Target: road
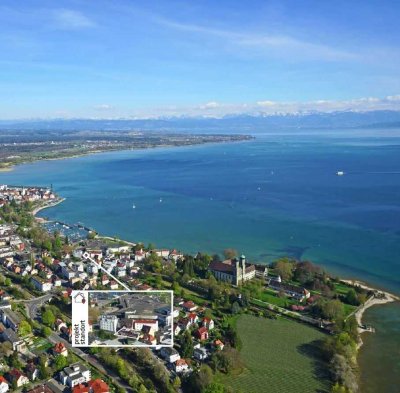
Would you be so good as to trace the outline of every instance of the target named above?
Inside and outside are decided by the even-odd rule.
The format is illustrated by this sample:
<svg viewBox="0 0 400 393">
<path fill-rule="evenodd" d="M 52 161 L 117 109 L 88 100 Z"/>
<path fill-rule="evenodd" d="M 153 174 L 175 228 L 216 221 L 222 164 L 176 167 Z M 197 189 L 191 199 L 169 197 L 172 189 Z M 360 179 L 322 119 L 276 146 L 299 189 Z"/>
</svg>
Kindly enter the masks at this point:
<svg viewBox="0 0 400 393">
<path fill-rule="evenodd" d="M 38 311 L 43 305 L 45 303 L 51 300 L 54 295 L 51 293 L 49 293 L 42 296 L 35 298 L 27 300 L 21 300 L 17 301 L 20 303 L 24 303 L 27 314 L 27 316 L 31 319 L 36 319 L 38 316 Z"/>
<path fill-rule="evenodd" d="M 50 336 L 47 338 L 50 342 L 54 344 L 62 342 L 68 350 L 73 352 L 79 357 L 91 365 L 104 375 L 111 377 L 113 381 L 113 383 L 118 385 L 122 388 L 129 393 L 134 393 L 134 390 L 124 381 L 112 370 L 108 368 L 106 368 L 93 356 L 84 352 L 79 348 L 73 347 L 71 343 L 61 337 L 56 333 L 52 332 Z"/>
</svg>

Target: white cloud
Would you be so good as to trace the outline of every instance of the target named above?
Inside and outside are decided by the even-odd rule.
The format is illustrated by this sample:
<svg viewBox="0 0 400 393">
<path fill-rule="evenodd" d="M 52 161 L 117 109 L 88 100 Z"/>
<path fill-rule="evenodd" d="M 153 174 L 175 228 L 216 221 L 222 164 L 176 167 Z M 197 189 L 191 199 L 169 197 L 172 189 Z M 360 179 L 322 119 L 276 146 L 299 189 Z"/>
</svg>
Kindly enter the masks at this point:
<svg viewBox="0 0 400 393">
<path fill-rule="evenodd" d="M 276 103 L 277 102 L 266 100 L 264 101 L 258 101 L 256 104 L 261 107 L 270 107 L 275 105 Z"/>
<path fill-rule="evenodd" d="M 90 28 L 96 25 L 93 21 L 82 13 L 78 11 L 67 9 L 58 9 L 53 11 L 52 16 L 55 27 L 63 29 L 73 29 L 71 30 L 86 28 Z"/>
<path fill-rule="evenodd" d="M 388 101 L 400 101 L 400 95 L 394 95 L 390 96 L 387 96 L 386 99 Z"/>
<path fill-rule="evenodd" d="M 218 104 L 220 103 L 213 101 L 211 101 L 201 105 L 200 104 L 199 109 L 210 110 L 211 110 L 215 109 L 220 108 L 221 104 Z"/>
<path fill-rule="evenodd" d="M 113 106 L 109 104 L 102 104 L 98 105 L 95 105 L 94 108 L 95 110 L 102 111 L 107 111 L 115 109 L 114 106 Z"/>
<path fill-rule="evenodd" d="M 328 45 L 313 42 L 286 35 L 266 33 L 243 33 L 193 24 L 187 24 L 174 21 L 159 17 L 154 18 L 154 20 L 161 25 L 177 30 L 193 33 L 217 37 L 224 40 L 228 43 L 245 48 L 251 49 L 270 55 L 280 57 L 296 57 L 297 60 L 301 59 L 306 60 L 314 60 L 316 59 L 328 61 L 353 60 L 359 56 L 354 53 L 335 48 Z"/>
<path fill-rule="evenodd" d="M 229 115 L 263 115 L 309 113 L 316 112 L 325 113 L 329 113 L 337 111 L 348 111 L 363 112 L 375 110 L 393 110 L 400 111 L 400 95 L 394 95 L 381 98 L 373 97 L 364 97 L 346 100 L 324 100 L 324 99 L 309 101 L 282 101 L 262 100 L 251 103 L 224 103 L 212 101 L 205 104 L 181 107 L 177 106 L 168 106 L 142 110 L 137 108 L 130 112 L 130 116 L 138 118 L 152 118 L 174 116 L 213 117 L 218 118 Z"/>
</svg>

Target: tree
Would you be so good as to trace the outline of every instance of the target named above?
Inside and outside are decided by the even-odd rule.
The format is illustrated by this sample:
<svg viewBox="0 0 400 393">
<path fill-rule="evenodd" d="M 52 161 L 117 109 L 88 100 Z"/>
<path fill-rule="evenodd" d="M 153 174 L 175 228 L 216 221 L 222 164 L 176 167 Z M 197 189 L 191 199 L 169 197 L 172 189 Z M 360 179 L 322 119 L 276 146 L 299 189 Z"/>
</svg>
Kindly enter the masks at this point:
<svg viewBox="0 0 400 393">
<path fill-rule="evenodd" d="M 238 302 L 236 300 L 232 305 L 231 309 L 231 313 L 234 314 L 238 314 L 241 310 L 241 308 Z"/>
<path fill-rule="evenodd" d="M 90 231 L 87 236 L 87 239 L 91 240 L 95 239 L 96 235 L 97 235 L 95 231 Z"/>
<path fill-rule="evenodd" d="M 53 313 L 48 309 L 47 309 L 43 311 L 41 316 L 42 320 L 42 323 L 48 326 L 49 327 L 53 327 L 56 319 Z"/>
<path fill-rule="evenodd" d="M 192 337 L 189 331 L 185 331 L 183 335 L 182 336 L 180 344 L 181 345 L 181 349 L 182 357 L 185 358 L 191 358 L 193 355 L 194 348 L 193 347 L 193 342 Z"/>
<path fill-rule="evenodd" d="M 41 331 L 41 335 L 45 338 L 49 337 L 51 335 L 52 331 L 49 327 L 45 326 L 43 327 L 42 327 Z"/>
<path fill-rule="evenodd" d="M 9 341 L 5 341 L 0 344 L 0 358 L 5 358 L 8 353 L 12 351 L 12 345 Z"/>
<path fill-rule="evenodd" d="M 179 376 L 176 376 L 173 381 L 173 386 L 175 389 L 179 389 L 181 386 L 181 378 L 180 380 Z"/>
<path fill-rule="evenodd" d="M 227 343 L 229 343 L 231 347 L 235 348 L 240 349 L 242 344 L 240 338 L 235 329 L 235 328 L 230 325 L 226 328 L 225 335 L 225 336 Z"/>
<path fill-rule="evenodd" d="M 336 384 L 332 386 L 331 393 L 348 393 L 348 390 L 343 386 L 338 383 L 334 383 Z"/>
<path fill-rule="evenodd" d="M 343 317 L 344 311 L 343 305 L 339 300 L 335 299 L 336 300 L 329 300 L 324 303 L 323 308 L 322 310 L 325 317 L 333 321 L 339 320 L 339 319 Z"/>
<path fill-rule="evenodd" d="M 354 315 L 353 315 L 345 321 L 343 326 L 343 330 L 349 334 L 353 340 L 357 342 L 359 338 L 358 325 L 358 323 Z"/>
<path fill-rule="evenodd" d="M 52 243 L 50 239 L 47 239 L 43 241 L 42 247 L 48 251 L 52 251 L 53 247 Z"/>
<path fill-rule="evenodd" d="M 223 251 L 225 252 L 223 252 L 226 259 L 231 259 L 235 258 L 238 254 L 237 250 L 236 250 L 232 248 L 228 248 Z"/>
<path fill-rule="evenodd" d="M 222 383 L 213 382 L 209 385 L 208 385 L 204 391 L 204 393 L 223 393 L 225 392 L 224 385 L 220 384 Z"/>
<path fill-rule="evenodd" d="M 67 358 L 65 356 L 61 355 L 57 355 L 57 356 L 54 361 L 55 366 L 57 370 L 58 371 L 64 369 L 68 364 Z"/>
<path fill-rule="evenodd" d="M 10 287 L 12 283 L 10 278 L 7 277 L 4 282 L 5 286 L 9 287 L 9 285 Z"/>
<path fill-rule="evenodd" d="M 8 362 L 9 366 L 13 368 L 22 369 L 22 364 L 19 359 L 18 354 L 17 352 L 13 352 L 8 358 Z"/>
<path fill-rule="evenodd" d="M 47 379 L 50 375 L 50 370 L 48 366 L 47 368 L 44 364 L 40 364 L 39 367 L 39 375 L 41 379 Z"/>
<path fill-rule="evenodd" d="M 360 304 L 356 291 L 352 288 L 350 289 L 349 289 L 345 297 L 345 302 L 348 304 L 357 306 Z"/>
<path fill-rule="evenodd" d="M 352 392 L 357 392 L 358 388 L 356 377 L 353 372 L 345 357 L 339 354 L 335 354 L 332 359 L 330 364 L 333 377 L 334 381 L 339 382 L 339 384 L 343 386 Z"/>
<path fill-rule="evenodd" d="M 24 319 L 20 324 L 18 328 L 18 334 L 23 337 L 31 333 L 32 331 L 31 325 L 26 321 Z"/>
<path fill-rule="evenodd" d="M 287 281 L 292 279 L 293 275 L 293 262 L 290 261 L 285 259 L 281 259 L 276 262 L 275 267 L 275 271 L 281 276 L 282 280 Z"/>
<path fill-rule="evenodd" d="M 240 358 L 239 352 L 234 348 L 227 346 L 221 351 L 215 351 L 212 357 L 211 362 L 215 371 L 219 371 L 227 374 L 235 368 L 241 369 L 242 365 L 242 362 Z"/>
<path fill-rule="evenodd" d="M 200 368 L 198 372 L 193 372 L 190 377 L 189 382 L 190 387 L 189 391 L 192 392 L 199 393 L 203 393 L 208 386 L 212 383 L 213 375 L 212 371 L 210 367 L 204 364 L 200 367 Z"/>
</svg>

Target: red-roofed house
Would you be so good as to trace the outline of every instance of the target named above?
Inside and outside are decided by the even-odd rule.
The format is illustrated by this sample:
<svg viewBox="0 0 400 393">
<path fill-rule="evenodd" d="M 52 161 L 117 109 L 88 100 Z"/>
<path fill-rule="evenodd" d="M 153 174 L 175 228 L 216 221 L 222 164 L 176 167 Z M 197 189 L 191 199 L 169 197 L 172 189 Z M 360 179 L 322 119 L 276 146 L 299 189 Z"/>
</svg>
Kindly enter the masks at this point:
<svg viewBox="0 0 400 393">
<path fill-rule="evenodd" d="M 183 330 L 187 330 L 189 329 L 191 325 L 190 321 L 186 318 L 181 318 L 178 322 L 178 324 L 182 331 Z"/>
<path fill-rule="evenodd" d="M 197 313 L 189 313 L 188 317 L 187 317 L 190 323 L 192 324 L 197 323 L 199 319 L 197 315 L 195 314 Z"/>
<path fill-rule="evenodd" d="M 205 317 L 204 316 L 202 323 L 202 325 L 208 329 L 209 330 L 215 329 L 214 328 L 214 322 L 211 318 Z"/>
<path fill-rule="evenodd" d="M 61 342 L 58 343 L 57 342 L 53 348 L 53 352 L 55 356 L 60 355 L 67 357 L 68 355 L 68 351 L 64 344 Z"/>
<path fill-rule="evenodd" d="M 173 259 L 175 261 L 179 260 L 177 259 L 181 259 L 183 258 L 183 254 L 174 249 L 174 250 L 171 251 L 169 255 L 169 259 Z"/>
<path fill-rule="evenodd" d="M 222 350 L 223 350 L 224 346 L 224 343 L 220 340 L 218 339 L 214 341 L 214 344 L 217 349 Z"/>
<path fill-rule="evenodd" d="M 152 287 L 144 283 L 140 284 L 136 287 L 137 290 L 148 291 L 152 290 Z"/>
<path fill-rule="evenodd" d="M 197 309 L 197 305 L 192 301 L 188 301 L 184 303 L 183 302 L 182 307 L 186 310 L 184 311 L 190 312 L 195 311 Z"/>
<path fill-rule="evenodd" d="M 90 389 L 90 393 L 109 393 L 110 391 L 110 389 L 106 382 L 100 379 L 97 379 L 95 380 L 87 382 Z"/>
<path fill-rule="evenodd" d="M 143 251 L 143 250 L 139 250 L 135 252 L 135 261 L 139 262 L 140 261 L 144 260 L 146 256 L 146 252 Z"/>
<path fill-rule="evenodd" d="M 75 388 L 72 389 L 72 393 L 89 393 L 90 391 L 89 387 L 83 384 L 79 384 L 73 387 Z"/>
<path fill-rule="evenodd" d="M 0 376 L 0 393 L 4 393 L 8 392 L 9 388 L 9 385 L 6 379 L 2 376 Z"/>
<path fill-rule="evenodd" d="M 203 341 L 208 339 L 209 335 L 207 328 L 203 326 L 204 327 L 199 328 L 196 332 L 196 336 L 197 336 L 199 340 Z"/>
<path fill-rule="evenodd" d="M 116 281 L 112 280 L 110 282 L 110 289 L 118 289 L 118 283 Z"/>
<path fill-rule="evenodd" d="M 178 373 L 189 371 L 188 370 L 189 367 L 186 360 L 184 359 L 178 359 L 175 363 L 175 372 Z"/>
<path fill-rule="evenodd" d="M 21 387 L 24 385 L 29 383 L 29 381 L 28 377 L 23 374 L 20 370 L 13 368 L 8 374 L 8 379 L 10 383 L 15 383 L 17 387 Z"/>
</svg>

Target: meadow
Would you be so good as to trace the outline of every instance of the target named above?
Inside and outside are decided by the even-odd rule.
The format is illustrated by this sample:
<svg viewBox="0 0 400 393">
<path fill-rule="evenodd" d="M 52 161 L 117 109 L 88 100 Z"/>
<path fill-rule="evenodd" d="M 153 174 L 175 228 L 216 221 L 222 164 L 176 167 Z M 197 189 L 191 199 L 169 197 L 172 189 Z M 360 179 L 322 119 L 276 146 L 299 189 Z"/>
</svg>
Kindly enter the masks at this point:
<svg viewBox="0 0 400 393">
<path fill-rule="evenodd" d="M 330 387 L 326 375 L 326 365 L 319 358 L 318 341 L 324 338 L 324 334 L 315 329 L 299 323 L 282 318 L 274 320 L 248 315 L 241 315 L 236 324 L 242 343 L 241 355 L 246 369 L 239 375 L 221 376 L 222 382 L 232 387 L 237 392 L 259 393 L 263 392 L 274 393 L 294 393 L 327 392 Z"/>
</svg>

